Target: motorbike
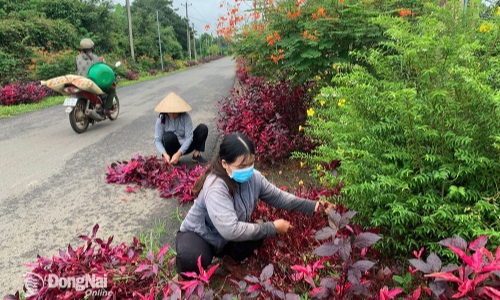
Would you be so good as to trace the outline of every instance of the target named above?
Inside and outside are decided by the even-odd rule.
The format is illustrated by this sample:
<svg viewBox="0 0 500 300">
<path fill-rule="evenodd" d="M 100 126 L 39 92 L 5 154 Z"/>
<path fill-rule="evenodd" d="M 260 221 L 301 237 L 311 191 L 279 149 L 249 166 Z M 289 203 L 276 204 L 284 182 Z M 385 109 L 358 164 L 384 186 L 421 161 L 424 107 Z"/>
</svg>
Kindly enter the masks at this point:
<svg viewBox="0 0 500 300">
<path fill-rule="evenodd" d="M 115 73 L 109 66 L 105 65 L 107 69 L 105 73 L 95 73 L 94 79 L 90 76 L 88 78 L 72 75 L 61 76 L 47 81 L 42 81 L 41 84 L 45 85 L 62 94 L 68 96 L 64 101 L 63 106 L 67 108 L 64 110 L 68 113 L 70 124 L 73 130 L 79 134 L 85 132 L 88 128 L 89 124 L 94 124 L 108 119 L 111 121 L 117 120 L 120 110 L 120 103 L 116 93 L 110 109 L 107 113 L 103 106 L 104 101 L 108 95 L 101 90 L 98 83 L 106 82 L 108 88 L 111 86 L 116 89 L 117 82 Z M 116 62 L 115 67 L 119 67 L 122 63 Z"/>
<path fill-rule="evenodd" d="M 70 97 L 66 98 L 63 104 L 66 108 L 66 112 L 69 116 L 70 125 L 75 132 L 80 133 L 85 132 L 90 124 L 94 125 L 95 123 L 103 121 L 107 119 L 113 121 L 117 119 L 119 114 L 120 108 L 119 100 L 116 94 L 113 100 L 109 113 L 106 114 L 103 108 L 104 98 L 108 96 L 107 94 L 98 95 L 91 92 L 83 90 L 72 84 L 70 83 L 65 84 L 64 91 L 70 95 Z M 116 89 L 117 83 L 115 79 L 111 85 Z M 119 67 L 121 63 L 117 62 L 114 67 Z"/>
</svg>

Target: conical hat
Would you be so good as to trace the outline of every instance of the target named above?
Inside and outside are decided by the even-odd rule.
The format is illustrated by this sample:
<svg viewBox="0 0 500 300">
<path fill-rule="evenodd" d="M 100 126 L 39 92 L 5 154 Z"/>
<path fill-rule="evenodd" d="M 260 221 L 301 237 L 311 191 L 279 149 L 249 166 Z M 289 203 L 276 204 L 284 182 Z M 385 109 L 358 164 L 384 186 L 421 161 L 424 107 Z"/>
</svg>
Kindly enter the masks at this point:
<svg viewBox="0 0 500 300">
<path fill-rule="evenodd" d="M 157 112 L 162 113 L 178 113 L 187 112 L 192 110 L 191 106 L 184 101 L 181 97 L 176 94 L 172 92 L 171 92 L 158 104 L 156 106 L 154 110 Z"/>
</svg>

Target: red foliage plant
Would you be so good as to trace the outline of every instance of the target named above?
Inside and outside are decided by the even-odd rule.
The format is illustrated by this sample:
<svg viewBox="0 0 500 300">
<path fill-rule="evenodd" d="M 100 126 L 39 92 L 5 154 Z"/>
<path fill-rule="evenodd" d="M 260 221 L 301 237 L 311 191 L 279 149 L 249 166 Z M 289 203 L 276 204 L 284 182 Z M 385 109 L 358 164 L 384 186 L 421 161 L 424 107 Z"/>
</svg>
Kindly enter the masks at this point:
<svg viewBox="0 0 500 300">
<path fill-rule="evenodd" d="M 143 157 L 137 153 L 129 162 L 125 161 L 114 163 L 107 167 L 108 171 L 106 178 L 107 183 L 130 184 L 135 184 L 145 187 L 156 187 L 161 191 L 161 196 L 166 198 L 173 197 L 177 198 L 181 205 L 194 200 L 192 189 L 196 180 L 200 176 L 203 171 L 203 167 L 198 165 L 191 169 L 185 165 L 175 166 L 171 166 L 157 159 L 157 156 Z M 127 191 L 132 192 L 136 189 L 128 186 Z"/>
<path fill-rule="evenodd" d="M 282 159 L 289 157 L 292 152 L 296 150 L 307 151 L 313 148 L 312 143 L 299 132 L 299 125 L 304 125 L 307 117 L 307 109 L 311 99 L 307 92 L 307 86 L 293 87 L 286 81 L 282 81 L 275 84 L 270 84 L 260 77 L 249 77 L 245 82 L 245 88 L 241 95 L 236 90 L 232 90 L 232 95 L 218 102 L 219 108 L 219 117 L 217 123 L 218 129 L 224 134 L 231 132 L 237 132 L 245 134 L 256 144 L 256 155 L 259 161 L 273 164 Z"/>
<path fill-rule="evenodd" d="M 274 209 L 267 205 L 259 203 L 252 218 L 256 220 L 260 219 L 267 221 L 283 218 L 291 221 L 295 228 L 284 235 L 266 240 L 256 256 L 250 258 L 249 264 L 257 266 L 256 270 L 263 269 L 261 274 L 251 274 L 244 279 L 250 284 L 239 282 L 238 287 L 246 287 L 243 295 L 257 297 L 283 299 L 299 299 L 297 292 L 301 294 L 305 291 L 310 290 L 309 297 L 313 299 L 376 299 L 377 289 L 381 283 L 376 280 L 378 273 L 371 269 L 376 264 L 367 257 L 375 257 L 376 251 L 370 247 L 382 237 L 376 235 L 377 230 L 363 231 L 356 225 L 348 224 L 356 212 L 348 211 L 344 206 L 338 206 L 335 211 L 331 211 L 327 220 L 324 216 L 317 214 L 311 218 L 303 214 Z M 339 194 L 339 190 L 322 190 L 313 192 L 297 193 L 304 197 L 317 200 L 320 196 L 329 197 Z M 381 297 L 385 299 L 392 299 L 402 291 L 398 289 L 390 290 L 385 287 L 380 290 Z"/>
<path fill-rule="evenodd" d="M 466 241 L 459 237 L 444 239 L 438 243 L 447 247 L 461 259 L 463 264 L 459 266 L 451 264 L 441 268 L 441 260 L 433 253 L 430 254 L 426 262 L 420 259 L 411 259 L 410 263 L 428 278 L 435 278 L 435 280 L 429 284 L 429 287 L 435 297 L 442 299 L 500 299 L 500 245 L 497 249 L 495 255 L 486 249 L 487 236 L 481 236 L 468 245 Z"/>
<path fill-rule="evenodd" d="M 319 214 L 315 214 L 312 218 L 306 215 L 298 212 L 293 212 L 274 208 L 262 202 L 259 202 L 252 216 L 253 222 L 264 221 L 272 221 L 282 218 L 290 221 L 295 228 L 289 231 L 286 235 L 281 235 L 271 239 L 266 239 L 258 254 L 250 258 L 252 265 L 263 267 L 272 262 L 274 266 L 272 279 L 276 287 L 285 291 L 292 290 L 296 283 L 291 275 L 290 266 L 312 262 L 315 258 L 310 255 L 321 243 L 315 238 L 314 234 L 329 224 L 327 219 Z M 315 200 L 322 198 L 330 198 L 339 194 L 341 190 L 335 189 L 322 190 L 301 188 L 294 190 L 294 194 L 300 197 Z M 340 206 L 336 209 L 343 211 L 346 209 Z"/>
<path fill-rule="evenodd" d="M 132 246 L 122 243 L 111 247 L 112 237 L 105 241 L 95 236 L 99 227 L 96 223 L 90 236 L 79 236 L 85 243 L 75 249 L 69 244 L 67 251 L 60 250 L 58 255 L 48 258 L 38 256 L 38 263 L 27 265 L 33 268 L 29 274 L 30 278 L 30 284 L 29 288 L 37 292 L 33 295 L 26 295 L 27 300 L 39 299 L 43 300 L 62 299 L 85 299 L 87 294 L 93 287 L 86 284 L 82 286 L 67 286 L 72 278 L 80 278 L 93 276 L 106 284 L 97 288 L 103 289 L 99 293 L 106 296 L 110 299 L 144 299 L 146 295 L 158 293 L 167 285 L 166 279 L 171 275 L 174 259 L 165 262 L 165 256 L 169 249 L 169 245 L 164 246 L 155 256 L 151 251 L 144 256 L 145 245 L 139 243 L 138 239 L 134 237 Z M 65 286 L 52 286 L 49 282 L 53 278 L 66 278 Z M 14 295 L 8 295 L 3 299 L 19 299 L 19 292 Z M 172 294 L 173 289 L 169 286 L 170 290 L 163 289 L 163 293 Z"/>
<path fill-rule="evenodd" d="M 8 105 L 6 106 L 14 105 L 34 103 L 40 102 L 48 93 L 47 88 L 43 87 L 37 82 L 33 82 L 23 83 L 18 82 L 11 85 L 5 85 L 0 91 L 0 105 Z"/>
<path fill-rule="evenodd" d="M 125 74 L 125 78 L 129 80 L 138 80 L 139 78 L 139 73 L 135 73 L 135 72 L 130 71 Z"/>
</svg>

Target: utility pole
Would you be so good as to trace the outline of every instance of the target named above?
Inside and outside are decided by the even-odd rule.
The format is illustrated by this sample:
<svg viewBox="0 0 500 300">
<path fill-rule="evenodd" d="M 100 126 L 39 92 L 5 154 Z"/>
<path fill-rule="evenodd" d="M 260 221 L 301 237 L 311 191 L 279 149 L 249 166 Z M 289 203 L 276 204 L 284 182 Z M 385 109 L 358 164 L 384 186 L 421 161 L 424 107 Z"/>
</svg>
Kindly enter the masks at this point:
<svg viewBox="0 0 500 300">
<path fill-rule="evenodd" d="M 157 13 L 157 18 L 158 34 L 159 49 L 160 53 L 161 67 L 162 72 L 164 68 L 163 63 L 162 50 L 161 43 L 160 32 L 159 15 L 158 10 Z"/>
<path fill-rule="evenodd" d="M 196 42 L 196 38 L 194 28 L 194 23 L 192 23 L 193 31 L 193 35 L 194 51 L 194 59 L 197 60 L 197 55 Z"/>
<path fill-rule="evenodd" d="M 191 59 L 191 44 L 190 40 L 189 23 L 188 10 L 188 6 L 192 5 L 193 4 L 188 4 L 187 0 L 186 0 L 186 4 L 181 4 L 184 5 L 186 8 L 186 17 L 187 35 L 187 45 L 189 56 L 190 61 Z"/>
<path fill-rule="evenodd" d="M 129 39 L 131 55 L 133 61 L 135 61 L 134 46 L 133 41 L 132 26 L 131 15 L 130 4 L 130 0 L 126 0 L 126 6 L 128 22 L 129 32 Z"/>
</svg>

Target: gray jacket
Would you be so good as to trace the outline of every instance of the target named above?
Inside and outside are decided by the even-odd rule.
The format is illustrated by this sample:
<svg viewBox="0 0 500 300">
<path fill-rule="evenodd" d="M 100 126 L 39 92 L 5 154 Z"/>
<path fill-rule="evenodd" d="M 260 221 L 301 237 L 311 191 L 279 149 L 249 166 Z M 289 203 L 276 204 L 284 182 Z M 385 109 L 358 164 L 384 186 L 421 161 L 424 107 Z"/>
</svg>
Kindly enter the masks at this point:
<svg viewBox="0 0 500 300">
<path fill-rule="evenodd" d="M 77 56 L 76 59 L 77 75 L 87 77 L 88 71 L 92 65 L 96 64 L 94 63 L 102 62 L 102 61 L 99 57 L 92 53 L 87 53 L 83 52 Z"/>
<path fill-rule="evenodd" d="M 222 179 L 212 174 L 206 178 L 203 188 L 188 213 L 180 228 L 181 232 L 190 231 L 196 233 L 216 248 L 217 252 L 221 251 L 228 241 L 240 241 L 257 240 L 276 236 L 276 231 L 273 222 L 267 222 L 260 224 L 250 223 L 250 218 L 259 199 L 277 208 L 302 212 L 312 216 L 317 202 L 301 198 L 281 190 L 269 182 L 259 171 L 255 170 L 251 179 L 247 182 L 238 185 L 234 198 L 230 196 L 228 188 Z"/>
<path fill-rule="evenodd" d="M 155 125 L 155 135 L 154 142 L 158 151 L 161 156 L 165 149 L 163 143 L 163 137 L 164 133 L 169 132 L 173 132 L 177 137 L 181 146 L 179 150 L 180 150 L 183 155 L 187 150 L 191 144 L 193 140 L 193 127 L 192 120 L 189 113 L 181 113 L 176 119 L 172 119 L 165 113 L 165 124 L 162 124 L 160 116 L 158 117 Z"/>
</svg>

